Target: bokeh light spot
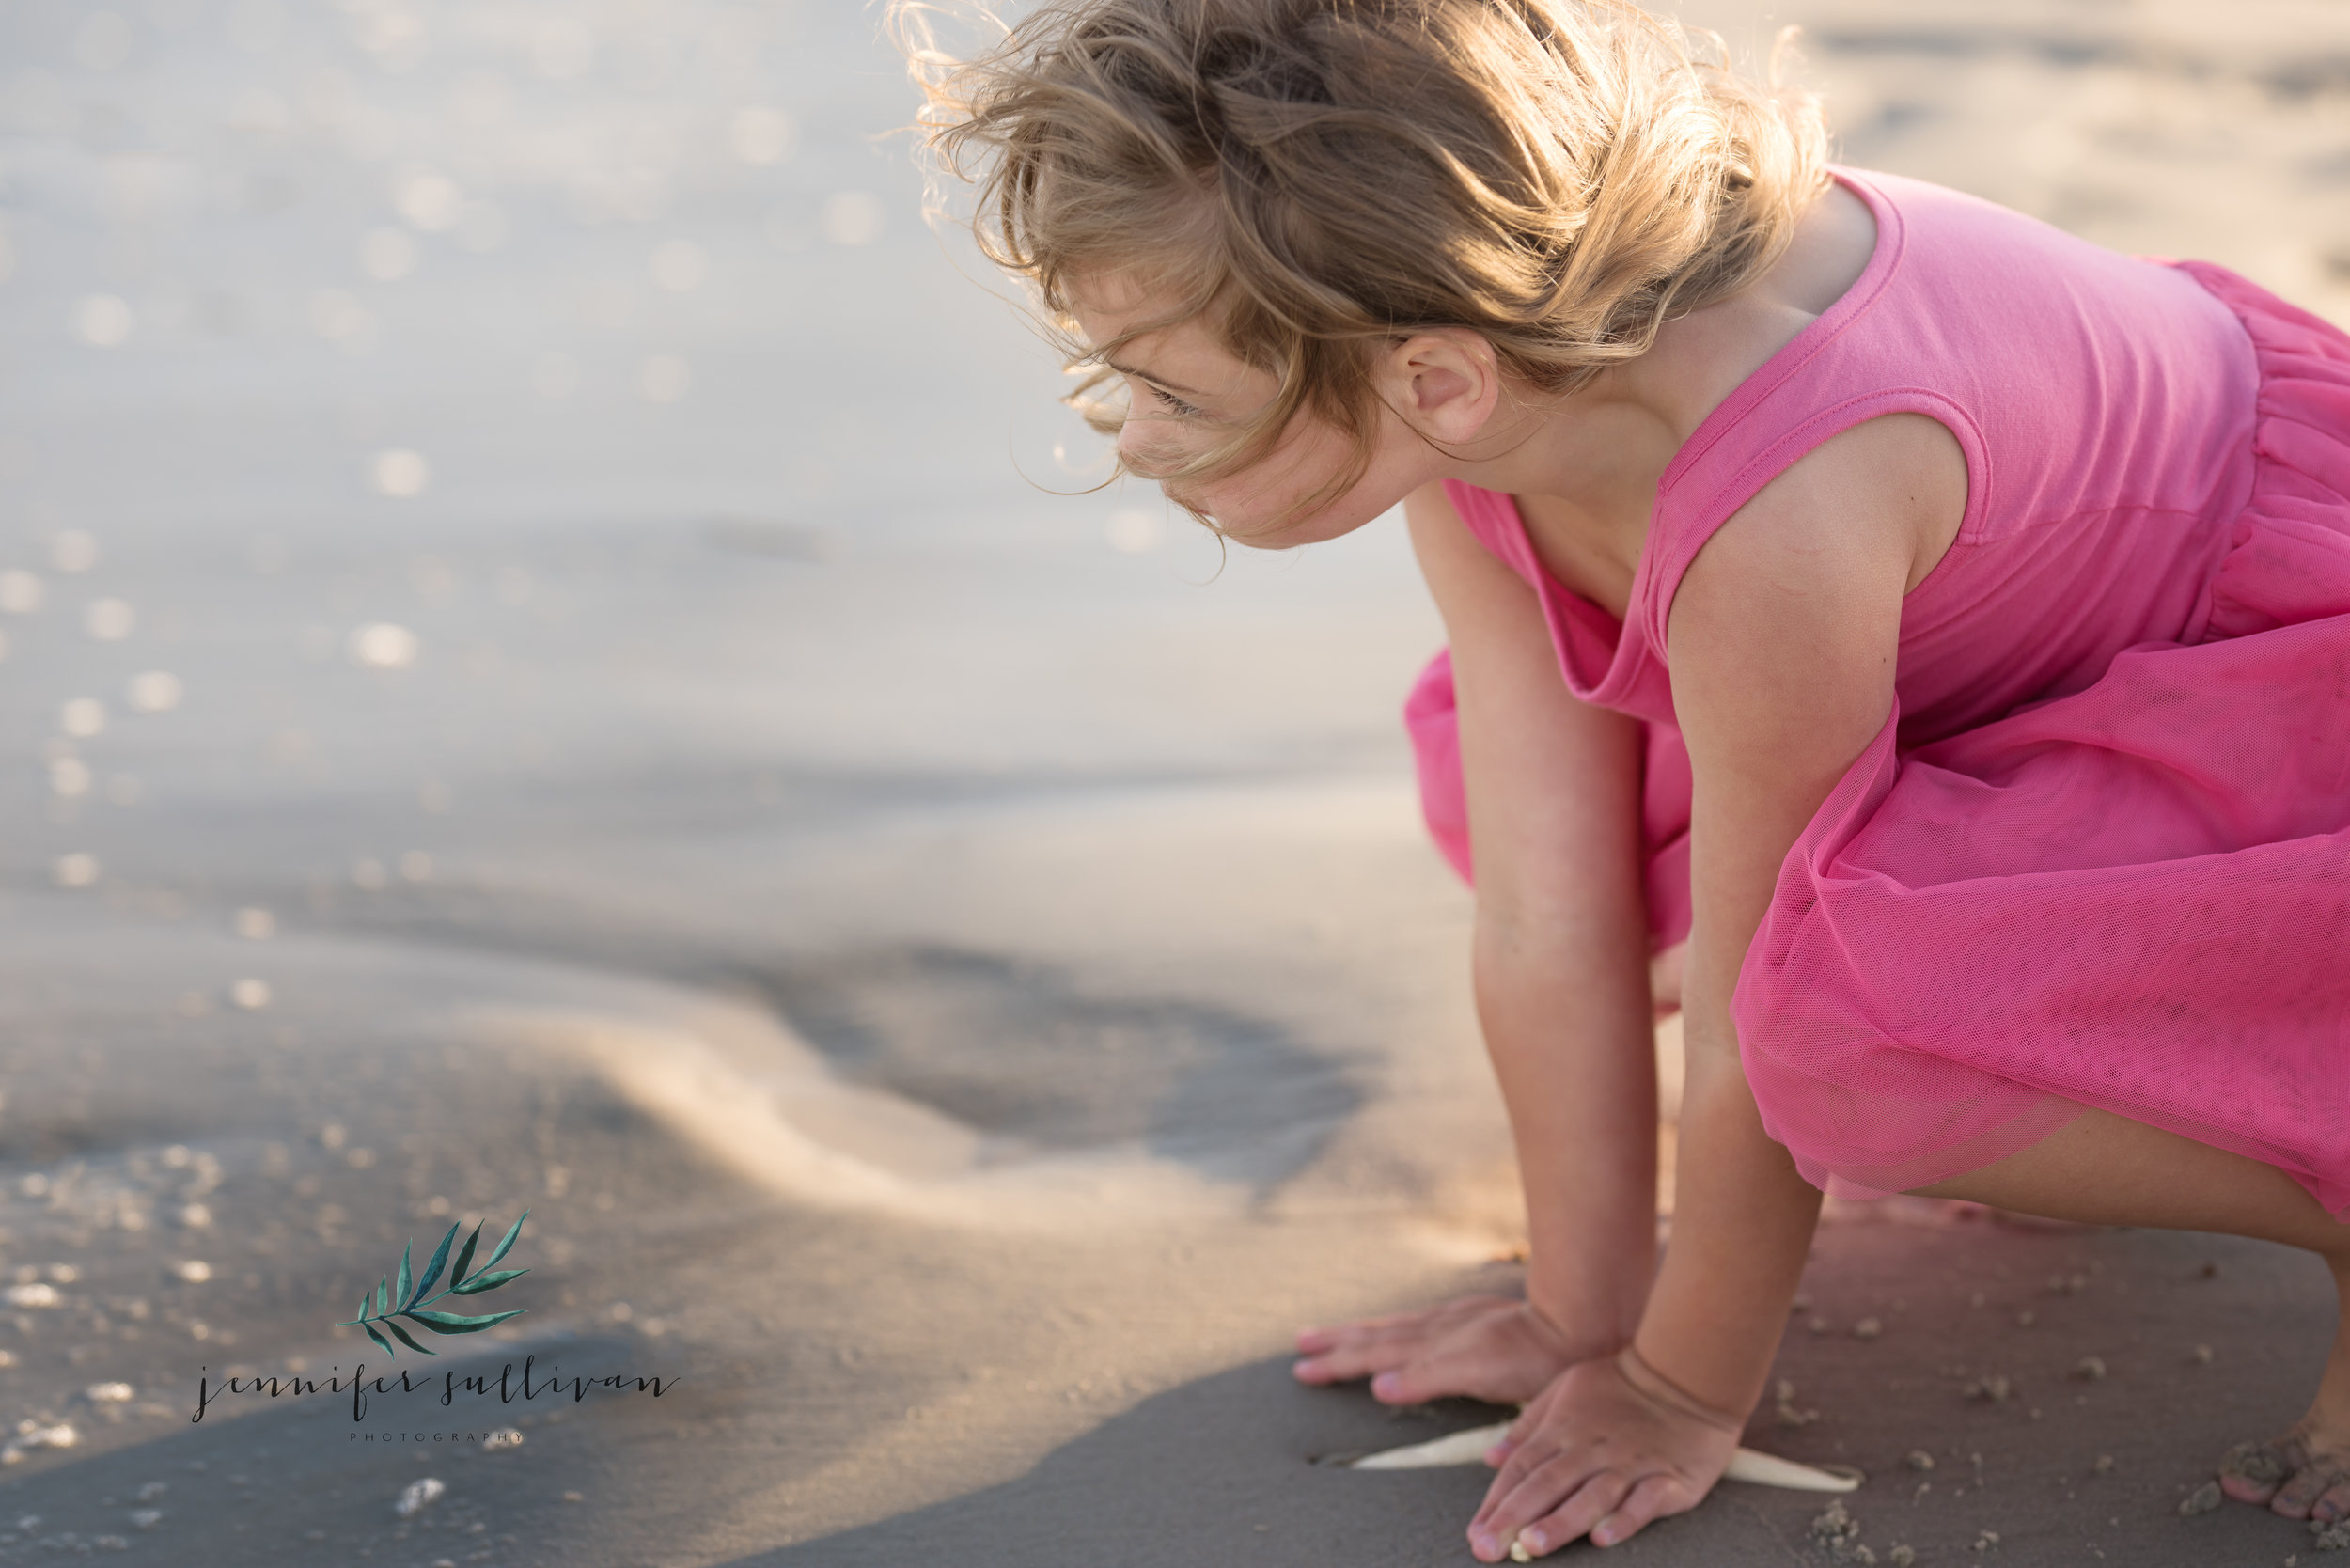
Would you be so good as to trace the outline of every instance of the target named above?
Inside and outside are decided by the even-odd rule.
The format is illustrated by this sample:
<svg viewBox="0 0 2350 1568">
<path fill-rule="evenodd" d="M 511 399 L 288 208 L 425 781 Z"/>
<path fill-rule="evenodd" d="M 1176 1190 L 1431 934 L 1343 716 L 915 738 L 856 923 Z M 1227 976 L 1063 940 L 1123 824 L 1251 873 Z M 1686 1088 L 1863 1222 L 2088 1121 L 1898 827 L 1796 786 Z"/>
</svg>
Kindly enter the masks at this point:
<svg viewBox="0 0 2350 1568">
<path fill-rule="evenodd" d="M 407 165 L 396 175 L 393 187 L 394 205 L 401 215 L 412 227 L 428 233 L 442 232 L 456 226 L 463 210 L 463 195 L 456 183 L 446 176 L 425 165 Z"/>
<path fill-rule="evenodd" d="M 183 698 L 183 686 L 179 677 L 167 671 L 145 671 L 133 677 L 127 684 L 127 700 L 132 710 L 142 713 L 162 713 L 176 709 Z"/>
<path fill-rule="evenodd" d="M 386 227 L 370 231 L 361 243 L 360 264 L 365 275 L 377 282 L 394 282 L 410 275 L 416 267 L 419 252 L 415 240 L 404 230 Z"/>
<path fill-rule="evenodd" d="M 133 328 L 133 317 L 130 305 L 118 296 L 102 293 L 85 296 L 77 305 L 74 315 L 75 331 L 85 342 L 94 347 L 108 348 L 120 345 L 130 337 Z"/>
<path fill-rule="evenodd" d="M 60 710 L 60 728 L 66 735 L 78 739 L 86 739 L 102 732 L 106 727 L 107 715 L 103 704 L 94 698 L 76 698 L 64 702 Z"/>
<path fill-rule="evenodd" d="M 100 554 L 98 542 L 93 535 L 80 529 L 66 529 L 54 534 L 50 542 L 51 564 L 59 573 L 77 574 L 90 571 L 97 565 Z"/>
<path fill-rule="evenodd" d="M 685 396 L 691 385 L 691 369 L 682 356 L 672 353 L 656 353 L 646 358 L 639 367 L 638 390 L 650 401 L 666 404 L 678 401 Z"/>
<path fill-rule="evenodd" d="M 388 622 L 376 622 L 359 626 L 351 635 L 349 646 L 352 661 L 368 667 L 384 669 L 405 668 L 414 664 L 419 651 L 419 643 L 415 634 L 407 628 Z"/>
<path fill-rule="evenodd" d="M 689 291 L 700 286 L 707 274 L 707 258 L 701 247 L 687 240 L 673 240 L 661 244 L 652 254 L 650 270 L 656 284 L 666 290 L 676 292 Z"/>
<path fill-rule="evenodd" d="M 391 448 L 377 453 L 370 461 L 368 474 L 373 488 L 382 494 L 396 499 L 414 498 L 429 486 L 431 476 L 429 464 L 419 453 L 408 448 Z"/>
<path fill-rule="evenodd" d="M 21 615 L 32 614 L 39 610 L 45 603 L 46 588 L 40 578 L 31 572 L 17 568 L 0 572 L 0 611 Z"/>
<path fill-rule="evenodd" d="M 118 598 L 104 598 L 90 603 L 85 609 L 85 627 L 89 636 L 99 641 L 120 641 L 130 636 L 136 626 L 136 611 L 128 602 Z"/>
<path fill-rule="evenodd" d="M 880 239 L 885 226 L 885 212 L 879 198 L 865 191 L 836 192 L 823 198 L 818 212 L 818 231 L 828 243 L 852 247 L 871 244 Z"/>
<path fill-rule="evenodd" d="M 791 117 L 780 108 L 765 105 L 750 105 L 738 109 L 729 121 L 729 141 L 736 157 L 746 165 L 769 166 L 790 158 L 797 138 L 797 128 Z"/>
<path fill-rule="evenodd" d="M 1166 541 L 1166 530 L 1162 517 L 1146 510 L 1128 509 L 1114 512 L 1107 520 L 1104 530 L 1106 541 L 1113 549 L 1125 554 L 1143 554 L 1160 549 Z"/>
<path fill-rule="evenodd" d="M 322 337 L 346 349 L 361 351 L 373 346 L 377 334 L 376 317 L 346 290 L 327 289 L 315 291 L 308 300 L 307 315 L 311 325 Z"/>
</svg>

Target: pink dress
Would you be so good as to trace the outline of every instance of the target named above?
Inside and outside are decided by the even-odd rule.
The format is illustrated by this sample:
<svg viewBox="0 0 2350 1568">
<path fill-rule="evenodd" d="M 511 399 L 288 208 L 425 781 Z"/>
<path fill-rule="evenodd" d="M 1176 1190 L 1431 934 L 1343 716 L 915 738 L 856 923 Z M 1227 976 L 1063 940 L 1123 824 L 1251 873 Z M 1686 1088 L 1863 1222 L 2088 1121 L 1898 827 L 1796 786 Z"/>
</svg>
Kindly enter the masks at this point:
<svg viewBox="0 0 2350 1568">
<path fill-rule="evenodd" d="M 1970 491 L 1957 543 L 1904 603 L 1893 718 L 1836 787 L 1789 855 L 1732 997 L 1743 1059 L 1765 1123 L 1816 1185 L 1859 1198 L 1926 1185 L 2027 1147 L 2092 1105 L 2288 1170 L 2338 1216 L 2350 1217 L 2350 337 L 2219 267 L 2124 258 L 1991 204 L 1909 179 L 1836 171 L 1876 214 L 1878 245 L 1860 280 L 1713 411 L 1664 473 L 1623 624 L 1546 575 L 1509 495 L 1453 484 L 1450 495 L 1470 530 L 1539 593 L 1566 682 L 1577 696 L 1645 721 L 1649 916 L 1659 947 L 1687 933 L 1690 767 L 1675 726 L 1666 658 L 1666 616 L 1683 573 L 1714 529 L 1799 456 L 1863 418 L 1903 410 L 1940 420 L 1965 451 Z M 1465 877 L 1469 866 L 1449 663 L 1440 653 L 1406 705 L 1431 830 Z"/>
</svg>

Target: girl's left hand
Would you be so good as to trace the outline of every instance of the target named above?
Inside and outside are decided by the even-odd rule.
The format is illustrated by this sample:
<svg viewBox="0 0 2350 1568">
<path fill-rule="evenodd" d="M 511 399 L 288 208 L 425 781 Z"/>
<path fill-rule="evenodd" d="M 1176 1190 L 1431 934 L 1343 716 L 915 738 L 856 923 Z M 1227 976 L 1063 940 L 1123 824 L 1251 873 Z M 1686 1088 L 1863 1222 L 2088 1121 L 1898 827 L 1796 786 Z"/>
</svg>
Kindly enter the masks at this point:
<svg viewBox="0 0 2350 1568">
<path fill-rule="evenodd" d="M 1741 1427 L 1733 1419 L 1689 1403 L 1644 1364 L 1635 1363 L 1630 1375 L 1616 1357 L 1580 1361 L 1557 1377 L 1523 1413 L 1486 1457 L 1500 1468 L 1467 1532 L 1472 1550 L 1480 1561 L 1500 1561 L 1517 1542 L 1537 1557 L 1588 1535 L 1597 1545 L 1611 1545 L 1629 1537 L 1653 1519 L 1692 1509 L 1710 1492 L 1735 1452 Z"/>
</svg>

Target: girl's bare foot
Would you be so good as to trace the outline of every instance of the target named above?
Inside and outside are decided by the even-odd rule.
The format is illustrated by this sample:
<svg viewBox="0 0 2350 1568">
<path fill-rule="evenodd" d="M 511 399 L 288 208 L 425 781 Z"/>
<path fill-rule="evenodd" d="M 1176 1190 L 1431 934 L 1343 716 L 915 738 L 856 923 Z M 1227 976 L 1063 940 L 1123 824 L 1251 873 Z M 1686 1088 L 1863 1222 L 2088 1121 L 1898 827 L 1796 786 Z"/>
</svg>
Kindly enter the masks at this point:
<svg viewBox="0 0 2350 1568">
<path fill-rule="evenodd" d="M 2327 1260 L 2345 1307 L 2331 1355 L 2311 1410 L 2289 1432 L 2264 1444 L 2241 1444 L 2225 1456 L 2218 1470 L 2221 1489 L 2231 1498 L 2266 1506 L 2281 1515 L 2330 1525 L 2350 1518 L 2350 1248 L 2338 1245 Z"/>
<path fill-rule="evenodd" d="M 2295 1519 L 2315 1519 L 2328 1524 L 2350 1515 L 2350 1431 L 2340 1424 L 2330 1424 L 2315 1410 L 2289 1432 L 2266 1444 L 2241 1444 L 2222 1460 L 2219 1472 L 2221 1488 L 2228 1497 L 2250 1503 L 2265 1503 L 2274 1512 Z"/>
<path fill-rule="evenodd" d="M 1572 1363 L 1617 1349 L 1615 1341 L 1577 1345 L 1523 1299 L 1496 1295 L 1465 1296 L 1425 1310 L 1300 1332 L 1296 1346 L 1304 1356 L 1292 1369 L 1299 1381 L 1322 1386 L 1371 1376 L 1372 1396 L 1385 1403 L 1410 1404 L 1448 1396 L 1463 1396 L 1496 1403 L 1522 1404 L 1529 1402 Z"/>
</svg>

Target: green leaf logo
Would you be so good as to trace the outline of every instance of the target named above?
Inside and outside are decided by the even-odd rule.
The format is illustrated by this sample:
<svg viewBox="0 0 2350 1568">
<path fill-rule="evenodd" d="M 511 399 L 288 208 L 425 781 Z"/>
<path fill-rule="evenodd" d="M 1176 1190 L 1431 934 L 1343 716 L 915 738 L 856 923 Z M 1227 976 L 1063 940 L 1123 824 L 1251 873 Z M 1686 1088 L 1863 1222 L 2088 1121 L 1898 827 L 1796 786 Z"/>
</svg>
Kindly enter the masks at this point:
<svg viewBox="0 0 2350 1568">
<path fill-rule="evenodd" d="M 477 1270 L 472 1266 L 481 1229 L 478 1223 L 459 1250 L 448 1287 L 433 1296 L 426 1295 L 440 1279 L 462 1222 L 451 1225 L 431 1256 L 420 1279 L 412 1281 L 410 1247 L 405 1246 L 395 1278 L 381 1279 L 370 1295 L 363 1294 L 357 1318 L 336 1326 L 360 1326 L 376 1345 L 396 1358 L 392 1339 L 420 1354 L 433 1355 L 396 1321 L 403 1317 L 436 1335 L 472 1334 L 520 1314 L 525 1309 L 467 1317 L 431 1308 L 431 1303 L 450 1294 L 474 1295 L 493 1290 L 526 1273 L 528 1269 L 494 1269 L 513 1246 L 528 1215 L 525 1209 Z"/>
</svg>

